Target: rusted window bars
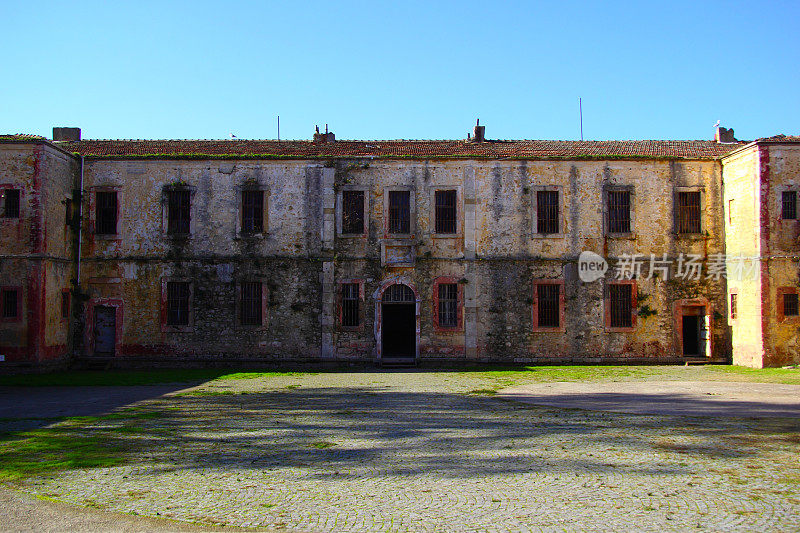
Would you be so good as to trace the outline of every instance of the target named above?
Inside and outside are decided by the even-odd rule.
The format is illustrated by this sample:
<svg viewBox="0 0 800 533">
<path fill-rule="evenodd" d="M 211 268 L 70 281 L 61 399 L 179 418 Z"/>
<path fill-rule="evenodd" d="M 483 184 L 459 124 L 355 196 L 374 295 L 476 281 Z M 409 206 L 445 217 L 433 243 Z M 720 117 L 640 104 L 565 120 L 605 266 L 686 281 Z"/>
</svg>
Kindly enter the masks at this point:
<svg viewBox="0 0 800 533">
<path fill-rule="evenodd" d="M 241 325 L 261 325 L 263 320 L 262 313 L 262 282 L 241 282 L 240 306 L 241 304 L 240 317 Z"/>
<path fill-rule="evenodd" d="M 543 234 L 552 234 L 559 233 L 559 193 L 556 191 L 537 191 L 537 232 Z"/>
<path fill-rule="evenodd" d="M 701 219 L 700 192 L 678 192 L 678 233 L 701 233 Z"/>
<path fill-rule="evenodd" d="M 458 289 L 457 284 L 442 283 L 438 285 L 438 321 L 440 327 L 457 327 L 458 323 L 457 316 L 457 309 L 458 303 L 457 299 Z"/>
<path fill-rule="evenodd" d="M 111 235 L 117 233 L 117 220 L 118 216 L 117 197 L 117 193 L 113 191 L 109 192 L 96 192 L 96 222 L 95 233 L 103 235 Z"/>
<path fill-rule="evenodd" d="M 560 327 L 560 285 L 554 284 L 539 284 L 537 287 L 537 313 L 538 327 L 543 328 L 556 328 Z"/>
<path fill-rule="evenodd" d="M 611 233 L 629 233 L 631 230 L 631 201 L 630 203 L 631 195 L 630 191 L 608 191 L 608 231 Z"/>
<path fill-rule="evenodd" d="M 787 220 L 797 220 L 797 195 L 796 191 L 784 191 L 782 194 L 782 219 Z"/>
<path fill-rule="evenodd" d="M 346 283 L 341 285 L 341 325 L 345 327 L 356 327 L 360 325 L 360 304 L 359 283 Z"/>
<path fill-rule="evenodd" d="M 247 233 L 263 233 L 263 202 L 264 195 L 263 191 L 242 191 L 242 232 Z"/>
<path fill-rule="evenodd" d="M 457 223 L 456 225 L 457 209 L 456 201 L 457 195 L 455 190 L 441 190 L 435 192 L 435 232 L 441 234 L 452 234 L 456 233 Z"/>
<path fill-rule="evenodd" d="M 168 192 L 168 234 L 188 234 L 190 229 L 190 191 L 186 190 L 173 190 Z"/>
<path fill-rule="evenodd" d="M 167 282 L 167 324 L 170 325 L 180 326 L 189 324 L 189 299 L 190 291 L 189 282 Z"/>
<path fill-rule="evenodd" d="M 632 290 L 633 286 L 629 284 L 608 285 L 610 301 L 610 326 L 619 328 L 632 327 Z"/>
<path fill-rule="evenodd" d="M 410 233 L 410 191 L 389 191 L 389 233 L 402 234 L 406 234 Z"/>
</svg>

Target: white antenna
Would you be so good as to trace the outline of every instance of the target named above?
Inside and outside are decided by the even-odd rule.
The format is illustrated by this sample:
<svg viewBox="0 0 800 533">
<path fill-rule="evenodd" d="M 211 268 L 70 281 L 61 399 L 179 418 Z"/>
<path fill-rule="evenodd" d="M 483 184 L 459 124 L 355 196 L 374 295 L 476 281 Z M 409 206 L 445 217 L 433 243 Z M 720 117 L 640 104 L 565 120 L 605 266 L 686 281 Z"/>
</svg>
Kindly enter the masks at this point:
<svg viewBox="0 0 800 533">
<path fill-rule="evenodd" d="M 582 142 L 583 140 L 583 131 L 582 110 L 582 98 L 579 97 L 579 106 L 580 126 L 580 136 Z"/>
</svg>

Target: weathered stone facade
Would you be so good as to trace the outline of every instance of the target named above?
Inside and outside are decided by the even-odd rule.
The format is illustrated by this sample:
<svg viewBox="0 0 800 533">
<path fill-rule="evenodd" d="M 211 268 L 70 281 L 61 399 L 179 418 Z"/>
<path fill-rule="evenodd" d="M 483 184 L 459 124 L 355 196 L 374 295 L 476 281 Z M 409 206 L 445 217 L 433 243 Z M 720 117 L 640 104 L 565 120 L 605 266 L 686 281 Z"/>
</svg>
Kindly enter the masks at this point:
<svg viewBox="0 0 800 533">
<path fill-rule="evenodd" d="M 321 137 L 315 141 L 56 141 L 20 136 L 0 137 L 0 189 L 22 190 L 20 217 L 0 219 L 0 286 L 21 291 L 18 317 L 0 322 L 0 352 L 8 362 L 38 363 L 57 358 L 103 356 L 122 362 L 212 360 L 387 361 L 398 334 L 409 341 L 399 359 L 551 363 L 592 362 L 677 362 L 705 357 L 755 366 L 798 363 L 796 318 L 779 315 L 775 302 L 790 288 L 797 289 L 797 220 L 775 219 L 782 200 L 779 191 L 794 190 L 800 163 L 800 138 L 753 142 L 647 141 L 620 143 L 521 141 L 340 141 Z M 760 257 L 759 280 L 734 282 L 712 273 L 715 260 L 731 252 Z M 650 256 L 675 263 L 682 254 L 698 257 L 705 270 L 696 280 L 650 274 L 646 266 Z M 577 258 L 586 250 L 607 258 L 612 266 L 598 282 L 581 281 Z M 174 191 L 188 197 L 188 232 L 173 232 Z M 645 254 L 644 270 L 617 280 L 613 266 L 634 254 Z M 611 302 L 616 285 L 625 285 L 630 315 L 616 325 Z M 610 227 L 614 192 L 622 192 L 628 205 L 624 231 Z M 700 217 L 688 232 L 678 218 L 687 194 L 698 200 Z M 439 192 L 455 198 L 452 227 L 437 226 Z M 539 231 L 546 191 L 557 197 L 553 230 Z M 263 204 L 254 232 L 244 229 L 247 192 Z M 363 230 L 347 232 L 346 222 L 353 198 L 363 203 Z M 403 197 L 407 228 L 398 233 L 389 225 L 397 207 L 389 199 Z M 99 215 L 112 192 L 115 229 L 100 231 Z M 548 324 L 540 324 L 545 294 L 556 294 Z M 403 301 L 389 302 L 388 289 L 399 283 L 409 288 Z M 738 292 L 738 317 L 730 319 L 730 292 Z M 65 224 L 65 209 L 74 196 L 74 225 Z M 257 310 L 255 323 L 243 314 L 246 306 Z M 172 294 L 178 284 L 188 292 Z"/>
</svg>

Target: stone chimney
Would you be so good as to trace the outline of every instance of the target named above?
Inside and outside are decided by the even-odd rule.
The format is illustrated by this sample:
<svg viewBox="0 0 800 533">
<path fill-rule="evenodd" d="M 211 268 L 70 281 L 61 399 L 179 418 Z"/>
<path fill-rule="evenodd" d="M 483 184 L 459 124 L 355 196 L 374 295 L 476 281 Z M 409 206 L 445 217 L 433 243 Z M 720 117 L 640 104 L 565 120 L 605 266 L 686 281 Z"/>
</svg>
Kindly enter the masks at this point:
<svg viewBox="0 0 800 533">
<path fill-rule="evenodd" d="M 474 133 L 471 139 L 468 135 L 468 140 L 475 142 L 485 142 L 485 126 L 481 126 L 478 119 L 475 127 L 474 128 Z"/>
<path fill-rule="evenodd" d="M 325 134 L 320 133 L 318 125 L 316 126 L 315 131 L 313 138 L 313 143 L 318 143 L 335 142 L 335 136 L 333 132 L 328 132 L 328 126 L 326 123 L 325 128 Z"/>
<path fill-rule="evenodd" d="M 715 131 L 715 135 L 714 140 L 718 143 L 734 143 L 738 141 L 734 137 L 734 132 L 733 128 L 729 129 L 723 127 L 717 126 Z"/>
<path fill-rule="evenodd" d="M 54 127 L 52 135 L 53 141 L 81 141 L 81 129 L 73 127 Z"/>
</svg>

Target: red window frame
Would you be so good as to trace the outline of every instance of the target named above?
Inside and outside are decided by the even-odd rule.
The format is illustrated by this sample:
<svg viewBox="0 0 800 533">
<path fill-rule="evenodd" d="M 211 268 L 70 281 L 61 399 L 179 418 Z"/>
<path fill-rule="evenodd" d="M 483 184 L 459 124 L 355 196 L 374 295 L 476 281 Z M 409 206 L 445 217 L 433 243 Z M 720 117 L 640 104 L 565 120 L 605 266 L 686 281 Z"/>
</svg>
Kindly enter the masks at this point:
<svg viewBox="0 0 800 533">
<path fill-rule="evenodd" d="M 785 295 L 798 295 L 799 292 L 797 287 L 786 287 L 777 287 L 777 306 L 776 313 L 778 322 L 800 323 L 800 314 L 796 315 L 785 315 Z M 800 301 L 798 301 L 798 306 L 800 306 Z M 800 300 L 800 296 L 796 297 Z"/>
<path fill-rule="evenodd" d="M 631 332 L 635 331 L 637 326 L 638 292 L 638 286 L 636 280 L 619 280 L 617 281 L 609 282 L 606 287 L 604 302 L 604 307 L 606 330 L 613 332 Z M 631 294 L 631 326 L 612 326 L 611 291 L 611 286 L 621 286 L 624 285 L 629 285 Z"/>
<path fill-rule="evenodd" d="M 533 299 L 532 310 L 533 332 L 565 332 L 565 284 L 563 279 L 539 279 L 533 281 Z M 539 285 L 554 285 L 559 286 L 559 296 L 558 309 L 559 323 L 558 327 L 540 326 L 539 321 Z"/>
</svg>

